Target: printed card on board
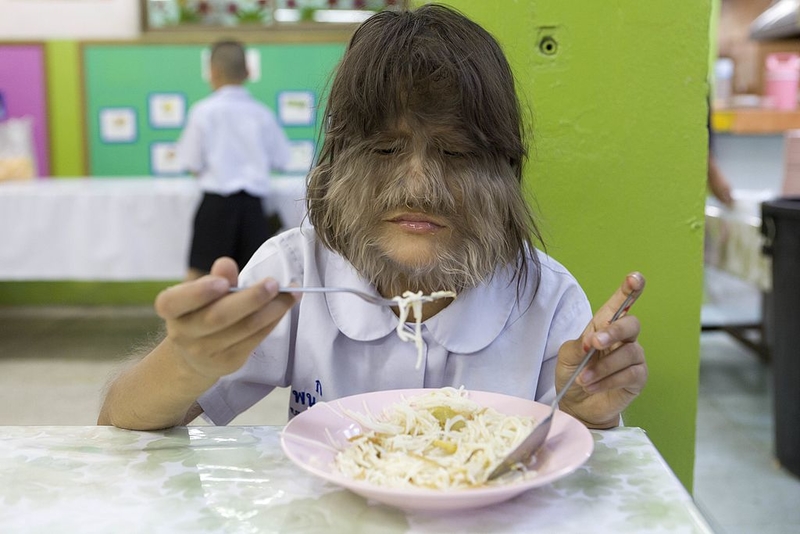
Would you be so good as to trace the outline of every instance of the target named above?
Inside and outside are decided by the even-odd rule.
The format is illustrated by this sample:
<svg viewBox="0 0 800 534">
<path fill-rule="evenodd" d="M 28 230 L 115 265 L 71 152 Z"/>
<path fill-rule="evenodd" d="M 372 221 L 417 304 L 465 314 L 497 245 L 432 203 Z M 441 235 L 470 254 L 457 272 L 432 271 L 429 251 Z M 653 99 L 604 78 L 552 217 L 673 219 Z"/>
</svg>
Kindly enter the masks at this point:
<svg viewBox="0 0 800 534">
<path fill-rule="evenodd" d="M 285 170 L 288 173 L 296 173 L 307 174 L 312 165 L 315 152 L 315 146 L 313 142 L 308 140 L 302 140 L 298 141 L 290 141 L 291 151 L 290 161 Z"/>
<path fill-rule="evenodd" d="M 137 141 L 138 132 L 136 110 L 133 108 L 125 107 L 123 108 L 101 108 L 99 114 L 100 137 L 103 142 L 108 143 L 132 143 Z"/>
<path fill-rule="evenodd" d="M 151 144 L 150 149 L 150 161 L 151 173 L 156 176 L 173 176 L 182 174 L 183 169 L 177 154 L 176 143 L 166 142 L 156 142 Z"/>
<path fill-rule="evenodd" d="M 246 49 L 246 61 L 248 72 L 248 82 L 258 82 L 261 78 L 261 55 L 259 50 L 255 49 Z"/>
<path fill-rule="evenodd" d="M 150 126 L 155 129 L 182 128 L 185 122 L 186 110 L 186 99 L 184 95 L 180 93 L 161 93 L 148 95 L 148 110 Z"/>
<path fill-rule="evenodd" d="M 315 119 L 315 94 L 310 91 L 285 91 L 278 94 L 278 113 L 280 122 L 284 125 L 291 126 L 310 126 L 314 125 Z"/>
</svg>

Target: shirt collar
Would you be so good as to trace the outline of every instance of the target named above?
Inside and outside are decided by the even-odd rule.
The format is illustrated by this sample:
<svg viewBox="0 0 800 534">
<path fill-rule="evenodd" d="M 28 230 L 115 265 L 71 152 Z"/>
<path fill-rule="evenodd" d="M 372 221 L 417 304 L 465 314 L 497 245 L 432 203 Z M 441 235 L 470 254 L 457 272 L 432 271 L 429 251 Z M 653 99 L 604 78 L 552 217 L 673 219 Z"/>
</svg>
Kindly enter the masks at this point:
<svg viewBox="0 0 800 534">
<path fill-rule="evenodd" d="M 222 96 L 235 96 L 250 95 L 248 89 L 241 85 L 233 84 L 229 84 L 220 87 L 215 91 L 217 95 Z"/>
<path fill-rule="evenodd" d="M 491 280 L 476 287 L 461 292 L 451 304 L 423 324 L 436 342 L 451 352 L 467 354 L 483 349 L 498 337 L 507 323 L 517 302 L 516 284 L 510 268 L 498 269 Z M 369 342 L 383 338 L 394 331 L 397 325 L 397 318 L 388 307 L 376 306 L 348 293 L 327 293 L 326 300 L 330 314 L 335 324 L 342 333 L 353 340 Z M 337 254 L 332 254 L 324 276 L 324 284 L 328 287 L 350 287 L 377 295 L 375 288 L 359 275 L 351 264 Z"/>
</svg>

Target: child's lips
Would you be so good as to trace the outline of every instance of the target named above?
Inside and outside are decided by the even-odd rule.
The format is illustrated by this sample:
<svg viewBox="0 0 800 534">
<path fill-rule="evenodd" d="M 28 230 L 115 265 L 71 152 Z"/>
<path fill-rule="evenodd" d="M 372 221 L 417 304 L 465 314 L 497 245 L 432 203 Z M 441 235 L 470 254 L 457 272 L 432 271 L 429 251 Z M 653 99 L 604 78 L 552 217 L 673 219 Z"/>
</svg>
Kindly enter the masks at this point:
<svg viewBox="0 0 800 534">
<path fill-rule="evenodd" d="M 427 215 L 418 213 L 406 213 L 390 218 L 389 222 L 397 225 L 404 230 L 416 233 L 428 233 L 437 231 L 445 227 L 445 224 Z"/>
</svg>

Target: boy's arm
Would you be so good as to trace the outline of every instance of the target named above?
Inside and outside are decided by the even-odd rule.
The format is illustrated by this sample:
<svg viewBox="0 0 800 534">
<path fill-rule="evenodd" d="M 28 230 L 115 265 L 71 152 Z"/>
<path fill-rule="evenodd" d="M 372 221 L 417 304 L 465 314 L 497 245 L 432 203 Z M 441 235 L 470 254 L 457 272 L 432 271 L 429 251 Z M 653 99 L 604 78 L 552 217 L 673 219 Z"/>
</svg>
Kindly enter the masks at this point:
<svg viewBox="0 0 800 534">
<path fill-rule="evenodd" d="M 277 121 L 274 116 L 270 115 L 271 123 L 268 127 L 272 134 L 267 136 L 270 141 L 267 149 L 270 155 L 270 161 L 271 169 L 283 171 L 289 165 L 291 157 L 291 145 L 285 132 Z"/>
<path fill-rule="evenodd" d="M 198 397 L 215 383 L 220 377 L 234 372 L 244 364 L 252 352 L 295 303 L 294 296 L 277 293 L 278 284 L 273 279 L 266 279 L 241 291 L 229 294 L 229 288 L 236 283 L 238 272 L 235 262 L 229 258 L 221 258 L 212 266 L 211 275 L 164 290 L 157 298 L 155 305 L 157 313 L 165 319 L 167 336 L 160 344 L 141 360 L 118 376 L 109 386 L 97 424 L 140 430 L 164 428 L 187 423 L 200 413 L 193 405 Z"/>
<path fill-rule="evenodd" d="M 197 176 L 204 167 L 204 153 L 201 128 L 194 108 L 189 113 L 186 125 L 180 135 L 176 145 L 176 151 L 179 162 L 183 170 Z"/>
</svg>

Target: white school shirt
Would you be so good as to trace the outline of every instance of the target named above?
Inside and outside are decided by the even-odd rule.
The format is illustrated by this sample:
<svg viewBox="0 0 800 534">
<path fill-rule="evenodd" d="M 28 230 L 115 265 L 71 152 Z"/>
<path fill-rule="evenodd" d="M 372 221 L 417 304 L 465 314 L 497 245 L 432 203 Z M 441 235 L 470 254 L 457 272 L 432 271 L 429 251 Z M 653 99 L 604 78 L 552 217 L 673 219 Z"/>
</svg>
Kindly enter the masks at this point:
<svg viewBox="0 0 800 534">
<path fill-rule="evenodd" d="M 265 198 L 269 192 L 270 170 L 283 169 L 289 163 L 290 153 L 289 141 L 277 121 L 273 112 L 263 104 L 252 97 L 246 88 L 236 85 L 226 85 L 216 90 L 209 96 L 196 103 L 189 112 L 187 123 L 178 141 L 177 154 L 183 168 L 197 175 L 200 187 L 203 191 L 227 196 L 238 191 L 245 191 L 254 196 Z"/>
<path fill-rule="evenodd" d="M 401 341 L 396 334 L 397 318 L 389 308 L 376 306 L 344 293 L 307 294 L 260 344 L 241 369 L 222 378 L 198 399 L 207 419 L 222 426 L 260 400 L 275 387 L 291 387 L 289 415 L 294 416 L 315 403 L 366 392 L 389 389 L 455 387 L 503 393 L 550 403 L 555 397 L 554 376 L 557 353 L 563 342 L 578 338 L 593 316 L 586 296 L 572 275 L 556 261 L 540 252 L 541 280 L 535 299 L 530 302 L 530 287 L 517 299 L 517 285 L 506 270 L 497 271 L 491 281 L 460 293 L 450 305 L 423 323 L 424 354 L 421 368 L 415 369 L 417 350 L 414 343 Z M 314 229 L 304 225 L 269 239 L 254 255 L 240 275 L 240 286 L 248 286 L 271 276 L 283 285 L 294 281 L 305 286 L 351 287 L 375 294 L 374 288 L 343 258 L 327 249 L 315 239 Z"/>
</svg>

